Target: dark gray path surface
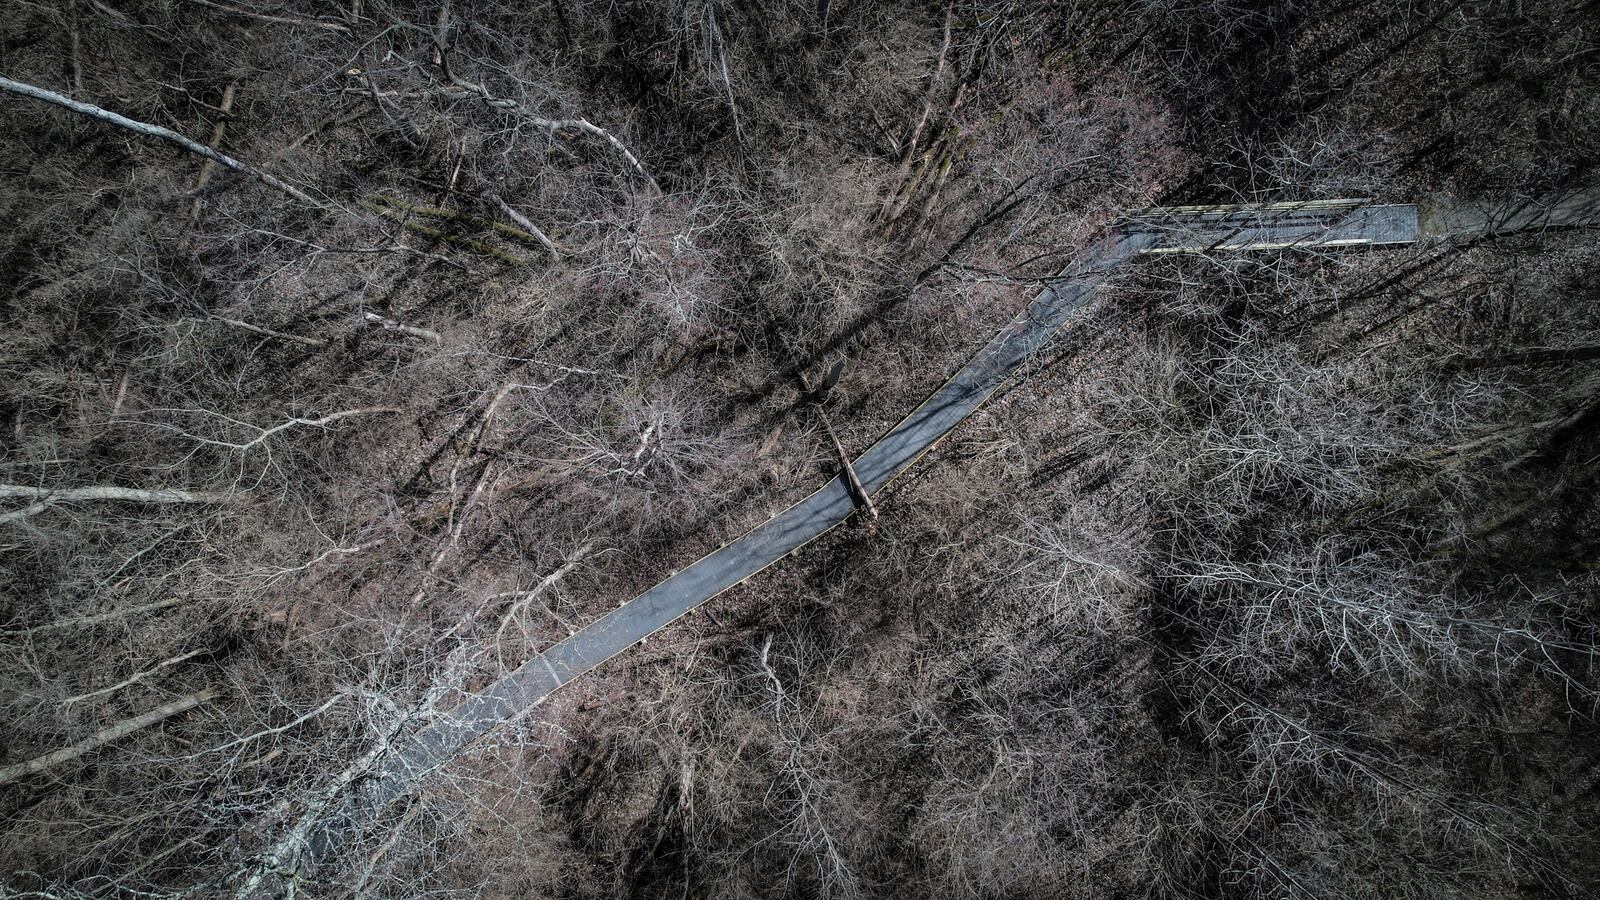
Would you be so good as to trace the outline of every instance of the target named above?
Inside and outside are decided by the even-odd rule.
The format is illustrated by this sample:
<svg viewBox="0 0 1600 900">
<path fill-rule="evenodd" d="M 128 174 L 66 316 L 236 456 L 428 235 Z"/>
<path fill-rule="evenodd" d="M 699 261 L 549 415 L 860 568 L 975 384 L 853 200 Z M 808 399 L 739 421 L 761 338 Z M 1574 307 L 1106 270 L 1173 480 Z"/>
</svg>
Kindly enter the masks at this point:
<svg viewBox="0 0 1600 900">
<path fill-rule="evenodd" d="M 1272 204 L 1249 207 L 1181 207 L 1153 210 L 1125 219 L 1122 228 L 1155 236 L 1156 245 L 1147 252 L 1159 253 L 1210 250 L 1256 250 L 1409 243 L 1418 239 L 1418 208 L 1413 205 L 1369 205 L 1361 201 L 1314 201 L 1294 204 Z"/>
<path fill-rule="evenodd" d="M 1476 207 L 1450 207 L 1445 214 L 1411 205 L 1370 205 L 1362 201 L 1329 201 L 1237 207 L 1181 207 L 1153 210 L 1125 219 L 1081 255 L 1055 284 L 1041 292 L 1009 325 L 919 407 L 855 461 L 854 466 L 869 494 L 883 487 L 973 412 L 1088 299 L 1114 269 L 1138 254 L 1395 244 L 1416 241 L 1422 234 L 1479 233 L 1591 224 L 1598 218 L 1593 201 L 1569 199 L 1544 205 L 1542 214 L 1518 206 L 1516 214 L 1489 216 Z M 563 685 L 584 674 L 708 600 L 790 554 L 847 519 L 855 508 L 842 476 L 834 478 L 815 493 L 532 658 L 484 690 L 469 696 L 387 754 L 382 769 L 314 829 L 299 865 L 311 867 L 338 844 L 348 829 L 376 817 L 423 775 L 490 730 L 525 713 Z"/>
</svg>

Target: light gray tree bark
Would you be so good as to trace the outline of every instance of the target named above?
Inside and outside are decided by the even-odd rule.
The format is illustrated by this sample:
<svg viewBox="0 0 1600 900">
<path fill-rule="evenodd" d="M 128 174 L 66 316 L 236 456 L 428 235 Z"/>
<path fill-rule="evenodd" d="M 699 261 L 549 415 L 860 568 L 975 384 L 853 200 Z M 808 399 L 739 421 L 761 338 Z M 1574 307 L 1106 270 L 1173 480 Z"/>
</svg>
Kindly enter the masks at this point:
<svg viewBox="0 0 1600 900">
<path fill-rule="evenodd" d="M 266 172 L 167 128 L 137 121 L 93 105 L 81 102 L 61 94 L 0 76 L 0 90 L 43 101 L 144 136 L 160 139 L 180 148 L 255 179 L 268 186 L 280 191 L 309 206 L 318 207 L 323 205 L 300 189 Z"/>
</svg>

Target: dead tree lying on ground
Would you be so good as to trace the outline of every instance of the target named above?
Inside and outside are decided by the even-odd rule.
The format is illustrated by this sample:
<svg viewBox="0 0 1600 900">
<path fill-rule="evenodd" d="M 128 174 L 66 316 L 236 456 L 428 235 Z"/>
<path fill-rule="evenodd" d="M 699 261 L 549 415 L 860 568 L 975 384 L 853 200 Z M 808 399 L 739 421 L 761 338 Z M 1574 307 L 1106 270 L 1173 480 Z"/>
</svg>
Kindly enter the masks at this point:
<svg viewBox="0 0 1600 900">
<path fill-rule="evenodd" d="M 136 121 L 96 106 L 78 101 L 64 95 L 0 76 L 0 90 L 43 101 L 144 136 L 160 139 L 199 156 L 257 180 L 309 206 L 319 207 L 323 205 L 300 189 L 269 173 L 164 127 Z"/>
</svg>

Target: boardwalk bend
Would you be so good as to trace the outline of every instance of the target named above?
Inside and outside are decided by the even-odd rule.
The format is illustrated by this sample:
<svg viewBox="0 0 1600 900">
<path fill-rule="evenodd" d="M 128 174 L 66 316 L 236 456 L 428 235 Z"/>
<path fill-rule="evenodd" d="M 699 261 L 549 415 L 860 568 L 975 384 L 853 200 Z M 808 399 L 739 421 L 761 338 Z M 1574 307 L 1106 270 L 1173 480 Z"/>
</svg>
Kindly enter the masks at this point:
<svg viewBox="0 0 1600 900">
<path fill-rule="evenodd" d="M 1121 265 L 1142 254 L 1393 245 L 1448 235 L 1477 235 L 1596 224 L 1600 219 L 1600 195 L 1591 193 L 1495 207 L 1441 203 L 1390 205 L 1345 200 L 1239 206 L 1199 206 L 1153 209 L 1131 216 L 1106 231 L 942 386 L 853 462 L 867 494 L 880 490 L 984 403 Z M 337 782 L 279 845 L 281 857 L 270 862 L 278 872 L 306 871 L 338 847 L 351 830 L 376 817 L 416 781 L 496 726 L 514 719 L 571 682 L 729 588 L 753 576 L 847 520 L 856 506 L 842 475 L 809 496 L 530 659 L 379 754 L 370 774 Z M 242 893 L 249 893 L 262 882 L 256 877 Z"/>
</svg>

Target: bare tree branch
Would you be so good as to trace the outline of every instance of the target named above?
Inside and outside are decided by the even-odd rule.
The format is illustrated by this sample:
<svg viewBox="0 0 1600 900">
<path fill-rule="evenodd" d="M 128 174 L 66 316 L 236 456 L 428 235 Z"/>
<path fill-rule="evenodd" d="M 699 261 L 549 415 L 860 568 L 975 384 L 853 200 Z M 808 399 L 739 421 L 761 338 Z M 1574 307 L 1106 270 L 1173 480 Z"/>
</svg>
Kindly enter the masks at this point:
<svg viewBox="0 0 1600 900">
<path fill-rule="evenodd" d="M 49 103 L 144 136 L 163 140 L 187 151 L 251 177 L 307 205 L 320 208 L 322 205 L 300 189 L 264 171 L 164 127 L 136 121 L 93 105 L 77 101 L 58 93 L 0 76 L 0 89 Z"/>
<path fill-rule="evenodd" d="M 490 192 L 487 196 L 500 210 L 518 226 L 536 238 L 548 251 L 553 261 L 558 261 L 562 255 L 558 247 L 546 234 L 523 215 L 508 204 L 498 193 Z"/>
<path fill-rule="evenodd" d="M 186 433 L 185 436 L 209 445 L 240 451 L 248 450 L 260 444 L 275 434 L 296 426 L 323 428 L 343 419 L 358 416 L 380 414 L 393 414 L 403 411 L 398 407 L 369 407 L 344 410 L 313 419 L 294 417 L 269 428 L 256 427 L 259 433 L 249 441 L 241 442 L 221 441 L 200 437 Z"/>
<path fill-rule="evenodd" d="M 305 346 L 319 348 L 327 346 L 328 341 L 324 339 L 299 336 L 267 328 L 236 319 L 212 315 L 212 320 L 236 327 L 265 336 L 291 341 Z"/>
<path fill-rule="evenodd" d="M 365 315 L 365 320 L 371 323 L 376 324 L 385 329 L 394 331 L 414 337 L 437 343 L 442 341 L 440 334 L 432 330 L 401 323 L 395 320 L 368 311 Z"/>
<path fill-rule="evenodd" d="M 227 122 L 232 110 L 237 85 L 236 81 L 228 84 L 223 93 L 218 108 L 219 115 L 214 125 L 207 145 L 214 150 L 220 146 L 226 131 Z M 198 221 L 203 205 L 202 191 L 211 177 L 216 164 L 208 158 L 203 161 L 192 191 L 195 195 L 191 203 L 190 212 L 190 220 L 194 222 Z"/>
</svg>

